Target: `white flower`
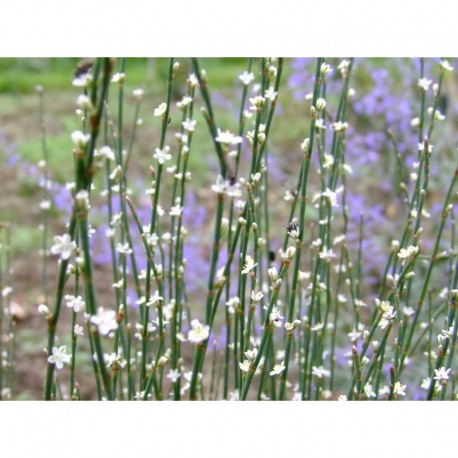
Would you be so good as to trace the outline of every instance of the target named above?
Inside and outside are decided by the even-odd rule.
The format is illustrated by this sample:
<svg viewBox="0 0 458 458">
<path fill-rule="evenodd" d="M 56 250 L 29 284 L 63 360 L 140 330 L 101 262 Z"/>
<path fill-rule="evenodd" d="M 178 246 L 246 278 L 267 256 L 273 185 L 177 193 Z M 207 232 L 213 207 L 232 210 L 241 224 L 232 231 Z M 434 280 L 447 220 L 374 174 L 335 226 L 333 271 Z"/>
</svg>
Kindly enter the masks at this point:
<svg viewBox="0 0 458 458">
<path fill-rule="evenodd" d="M 228 130 L 223 132 L 218 127 L 218 136 L 214 139 L 218 142 L 227 145 L 233 145 L 237 144 L 242 143 L 243 139 L 239 136 L 236 136 L 229 131 Z"/>
<path fill-rule="evenodd" d="M 121 355 L 119 355 L 113 352 L 114 353 L 108 354 L 104 354 L 104 358 L 106 365 L 106 367 L 110 367 L 113 366 L 114 363 L 120 364 L 121 360 Z"/>
<path fill-rule="evenodd" d="M 262 96 L 258 95 L 249 99 L 250 105 L 251 103 L 250 110 L 251 111 L 257 111 L 262 110 L 265 104 L 265 98 Z"/>
<path fill-rule="evenodd" d="M 191 321 L 191 329 L 188 334 L 188 341 L 195 343 L 199 343 L 205 341 L 209 337 L 210 327 L 207 325 L 202 325 L 197 318 Z"/>
<path fill-rule="evenodd" d="M 393 311 L 393 306 L 391 306 L 389 301 L 381 301 L 377 298 L 375 298 L 375 302 L 378 309 L 379 308 L 383 313 L 387 313 L 391 314 Z"/>
<path fill-rule="evenodd" d="M 360 336 L 361 336 L 361 332 L 355 331 L 353 331 L 347 334 L 350 338 L 352 342 L 353 342 L 357 341 Z"/>
<path fill-rule="evenodd" d="M 348 399 L 346 395 L 341 395 L 338 397 L 338 401 L 348 401 Z"/>
<path fill-rule="evenodd" d="M 83 327 L 77 324 L 75 324 L 74 329 L 73 331 L 75 336 L 83 336 L 84 334 L 83 330 L 84 331 Z"/>
<path fill-rule="evenodd" d="M 78 96 L 77 100 L 77 104 L 79 108 L 88 110 L 92 110 L 93 108 L 92 102 L 90 98 L 86 95 L 82 94 Z"/>
<path fill-rule="evenodd" d="M 340 133 L 345 131 L 348 127 L 348 123 L 347 122 L 343 122 L 339 121 L 338 122 L 334 122 L 332 125 L 333 130 L 336 132 Z"/>
<path fill-rule="evenodd" d="M 321 65 L 320 70 L 321 74 L 325 75 L 326 74 L 332 72 L 332 69 L 329 64 L 328 64 L 324 62 Z"/>
<path fill-rule="evenodd" d="M 323 250 L 319 253 L 319 257 L 321 260 L 322 258 L 324 262 L 329 263 L 330 263 L 332 259 L 336 257 L 336 256 L 332 249 L 329 249 L 328 251 L 327 247 L 323 247 Z"/>
<path fill-rule="evenodd" d="M 88 87 L 92 81 L 93 80 L 92 75 L 89 71 L 86 73 L 84 73 L 80 75 L 73 79 L 72 84 L 73 86 L 78 87 Z"/>
<path fill-rule="evenodd" d="M 265 295 L 261 292 L 257 292 L 253 291 L 251 293 L 251 299 L 253 303 L 254 304 L 255 304 L 259 303 L 264 296 Z"/>
<path fill-rule="evenodd" d="M 47 315 L 51 312 L 50 311 L 47 305 L 43 304 L 39 304 L 37 309 L 39 314 L 43 315 Z"/>
<path fill-rule="evenodd" d="M 335 162 L 334 157 L 330 154 L 324 153 L 324 155 L 323 168 L 326 169 L 330 168 L 334 163 Z"/>
<path fill-rule="evenodd" d="M 271 376 L 278 375 L 282 373 L 286 368 L 284 364 L 284 361 L 283 361 L 279 364 L 274 365 L 273 369 L 270 373 Z"/>
<path fill-rule="evenodd" d="M 244 274 L 246 274 L 255 267 L 256 267 L 257 263 L 254 263 L 254 261 L 252 257 L 248 255 L 246 255 L 246 262 L 244 268 L 241 273 Z"/>
<path fill-rule="evenodd" d="M 324 125 L 324 119 L 321 118 L 316 120 L 315 127 L 317 129 L 321 129 L 323 130 L 328 128 Z"/>
<path fill-rule="evenodd" d="M 337 68 L 340 72 L 342 77 L 345 78 L 348 74 L 348 69 L 351 62 L 349 60 L 343 59 L 339 64 L 337 67 Z"/>
<path fill-rule="evenodd" d="M 323 366 L 315 367 L 317 366 L 313 366 L 312 369 L 312 375 L 316 376 L 318 378 L 329 378 L 330 376 L 330 371 L 326 369 L 325 370 Z"/>
<path fill-rule="evenodd" d="M 429 88 L 432 83 L 432 81 L 427 79 L 428 78 L 420 78 L 418 82 L 418 87 L 419 87 L 426 92 Z"/>
<path fill-rule="evenodd" d="M 60 254 L 60 258 L 63 260 L 68 260 L 73 252 L 76 248 L 76 242 L 71 240 L 70 234 L 65 234 L 61 236 L 54 236 L 54 245 L 50 249 L 51 254 Z"/>
<path fill-rule="evenodd" d="M 275 100 L 277 96 L 277 92 L 274 91 L 274 88 L 271 87 L 265 91 L 264 97 L 269 100 L 272 101 L 274 101 Z"/>
<path fill-rule="evenodd" d="M 393 389 L 393 393 L 398 395 L 405 396 L 406 385 L 402 385 L 400 382 L 396 382 Z"/>
<path fill-rule="evenodd" d="M 414 308 L 410 307 L 408 307 L 404 306 L 402 310 L 405 316 L 412 316 L 415 312 Z"/>
<path fill-rule="evenodd" d="M 86 146 L 90 139 L 90 134 L 84 134 L 83 132 L 79 131 L 74 131 L 71 135 L 72 142 L 73 142 L 76 147 L 80 150 L 84 150 L 85 146 Z"/>
<path fill-rule="evenodd" d="M 372 385 L 368 383 L 367 382 L 364 386 L 364 392 L 367 398 L 376 397 L 376 395 L 372 388 Z"/>
<path fill-rule="evenodd" d="M 170 148 L 166 145 L 162 150 L 158 148 L 156 148 L 154 155 L 153 153 L 153 158 L 157 159 L 159 163 L 160 164 L 164 164 L 164 162 L 169 160 L 173 157 L 168 153 Z"/>
<path fill-rule="evenodd" d="M 243 364 L 241 361 L 239 364 L 240 370 L 244 372 L 248 372 L 250 366 L 250 362 L 248 360 L 244 360 Z"/>
<path fill-rule="evenodd" d="M 274 306 L 269 316 L 269 322 L 275 326 L 275 327 L 279 327 L 281 326 L 281 322 L 279 321 L 283 320 L 284 317 L 280 315 L 280 313 L 277 307 L 278 306 Z"/>
<path fill-rule="evenodd" d="M 79 312 L 85 306 L 85 302 L 83 301 L 81 296 L 76 297 L 72 295 L 67 295 L 66 294 L 65 299 L 68 303 L 66 304 L 68 308 L 73 308 L 74 312 Z"/>
<path fill-rule="evenodd" d="M 326 106 L 326 100 L 322 98 L 318 98 L 316 102 L 316 109 L 319 111 L 323 111 Z"/>
<path fill-rule="evenodd" d="M 111 310 L 105 311 L 103 307 L 99 307 L 96 315 L 90 316 L 90 323 L 98 327 L 98 332 L 103 336 L 108 335 L 110 331 L 115 331 L 118 327 L 116 320 L 116 312 Z"/>
<path fill-rule="evenodd" d="M 440 64 L 443 69 L 447 71 L 453 71 L 453 68 L 447 60 L 441 60 Z"/>
<path fill-rule="evenodd" d="M 100 148 L 97 153 L 97 156 L 102 157 L 110 161 L 114 161 L 115 160 L 115 156 L 113 151 L 110 147 L 105 145 Z"/>
<path fill-rule="evenodd" d="M 170 216 L 180 216 L 182 214 L 183 208 L 179 205 L 177 205 L 172 207 L 169 213 Z"/>
<path fill-rule="evenodd" d="M 439 381 L 444 380 L 444 381 L 449 379 L 449 373 L 451 369 L 450 368 L 446 370 L 445 367 L 441 367 L 440 369 L 435 369 L 434 371 L 435 375 L 434 380 L 438 380 Z"/>
<path fill-rule="evenodd" d="M 43 210 L 49 210 L 51 207 L 51 201 L 49 200 L 43 200 L 45 201 L 41 201 L 39 205 L 39 208 Z"/>
<path fill-rule="evenodd" d="M 414 259 L 418 252 L 418 247 L 416 246 L 410 246 L 406 249 L 402 248 L 399 252 L 397 256 L 404 262 L 409 261 Z"/>
<path fill-rule="evenodd" d="M 149 298 L 148 302 L 146 302 L 146 306 L 150 307 L 151 306 L 153 305 L 153 307 L 156 303 L 161 302 L 163 301 L 163 297 L 159 296 L 159 293 L 157 289 L 155 293 L 155 294 Z"/>
<path fill-rule="evenodd" d="M 322 197 L 323 197 L 327 198 L 329 202 L 332 207 L 338 207 L 337 198 L 337 192 L 335 192 L 327 188 L 327 189 L 319 195 Z"/>
<path fill-rule="evenodd" d="M 111 82 L 121 84 L 124 82 L 125 78 L 125 73 L 119 72 L 112 76 Z"/>
<path fill-rule="evenodd" d="M 144 90 L 140 88 L 133 90 L 132 95 L 139 101 L 143 98 L 144 92 Z"/>
<path fill-rule="evenodd" d="M 249 361 L 254 361 L 256 358 L 258 351 L 256 347 L 252 349 L 254 350 L 247 350 L 245 353 L 245 354 Z"/>
<path fill-rule="evenodd" d="M 8 296 L 13 292 L 13 288 L 10 286 L 5 286 L 1 292 L 1 296 L 4 298 Z M 1 246 L 0 244 L 0 248 L 1 250 Z"/>
<path fill-rule="evenodd" d="M 161 103 L 158 107 L 154 109 L 154 115 L 155 117 L 159 117 L 165 114 L 167 107 L 166 103 Z"/>
<path fill-rule="evenodd" d="M 126 255 L 130 254 L 132 253 L 132 249 L 130 247 L 128 243 L 123 244 L 119 243 L 118 242 L 116 249 L 119 253 Z"/>
<path fill-rule="evenodd" d="M 189 96 L 184 96 L 181 101 L 177 102 L 176 104 L 179 109 L 183 109 L 190 104 L 193 100 L 193 98 Z"/>
<path fill-rule="evenodd" d="M 246 71 L 244 71 L 239 77 L 243 85 L 248 86 L 254 79 L 254 75 L 253 73 L 249 73 Z"/>
<path fill-rule="evenodd" d="M 70 362 L 71 356 L 66 353 L 66 346 L 62 346 L 58 348 L 53 346 L 52 350 L 52 355 L 48 357 L 48 363 L 56 365 L 54 366 L 59 370 L 63 368 L 64 364 L 68 364 Z"/>
<path fill-rule="evenodd" d="M 177 381 L 181 376 L 179 369 L 170 369 L 168 375 L 167 373 L 166 378 L 170 379 L 172 382 L 173 383 L 177 382 Z"/>
<path fill-rule="evenodd" d="M 197 121 L 195 120 L 187 119 L 181 123 L 185 131 L 186 130 L 188 132 L 193 132 L 195 129 Z"/>
<path fill-rule="evenodd" d="M 431 382 L 431 378 L 429 377 L 427 377 L 423 379 L 421 384 L 421 388 L 425 390 L 429 390 L 429 389 Z"/>
</svg>

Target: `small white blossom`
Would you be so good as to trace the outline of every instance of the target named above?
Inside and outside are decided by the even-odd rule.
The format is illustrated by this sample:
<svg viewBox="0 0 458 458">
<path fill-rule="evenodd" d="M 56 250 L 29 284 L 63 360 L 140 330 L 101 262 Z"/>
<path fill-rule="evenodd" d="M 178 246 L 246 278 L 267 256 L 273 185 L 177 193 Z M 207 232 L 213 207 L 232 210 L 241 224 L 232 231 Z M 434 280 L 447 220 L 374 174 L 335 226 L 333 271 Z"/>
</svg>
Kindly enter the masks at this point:
<svg viewBox="0 0 458 458">
<path fill-rule="evenodd" d="M 251 293 L 251 301 L 255 304 L 259 303 L 264 296 L 265 295 L 261 292 L 257 292 L 253 291 Z"/>
<path fill-rule="evenodd" d="M 409 261 L 414 259 L 418 252 L 418 247 L 416 246 L 409 246 L 407 249 L 401 248 L 397 256 L 400 259 L 404 262 Z"/>
<path fill-rule="evenodd" d="M 70 234 L 65 234 L 61 236 L 55 236 L 53 240 L 54 240 L 54 245 L 51 246 L 50 251 L 53 254 L 60 254 L 60 258 L 63 260 L 68 260 L 73 252 L 77 248 L 76 242 L 71 240 Z"/>
<path fill-rule="evenodd" d="M 132 249 L 130 247 L 128 243 L 123 243 L 125 244 L 118 243 L 116 249 L 120 254 L 127 255 L 132 253 Z"/>
<path fill-rule="evenodd" d="M 419 87 L 426 92 L 429 88 L 433 81 L 426 78 L 420 78 L 418 82 L 418 87 Z"/>
<path fill-rule="evenodd" d="M 85 307 L 85 302 L 83 301 L 81 296 L 66 295 L 64 299 L 68 302 L 66 304 L 68 308 L 72 308 L 75 312 L 79 312 L 81 309 Z"/>
<path fill-rule="evenodd" d="M 364 386 L 364 392 L 367 398 L 376 397 L 376 393 L 374 392 L 372 388 L 373 388 L 371 384 L 367 383 Z"/>
<path fill-rule="evenodd" d="M 118 325 L 116 321 L 116 312 L 111 310 L 105 311 L 103 307 L 99 307 L 96 315 L 90 316 L 90 323 L 96 326 L 100 335 L 105 336 L 109 334 L 109 332 L 118 329 Z"/>
<path fill-rule="evenodd" d="M 338 122 L 334 122 L 332 125 L 333 130 L 336 132 L 340 133 L 345 131 L 348 127 L 348 123 L 347 122 L 343 122 L 339 121 Z"/>
<path fill-rule="evenodd" d="M 40 315 L 47 315 L 51 312 L 50 311 L 47 305 L 43 304 L 39 304 L 41 305 L 38 305 L 37 310 Z"/>
<path fill-rule="evenodd" d="M 54 366 L 59 370 L 63 368 L 64 364 L 68 364 L 70 362 L 71 356 L 66 353 L 66 346 L 62 346 L 58 348 L 53 346 L 52 350 L 52 355 L 48 357 L 48 363 L 56 365 Z"/>
<path fill-rule="evenodd" d="M 154 109 L 154 115 L 155 117 L 159 117 L 165 114 L 167 107 L 166 103 L 161 103 L 158 107 Z"/>
<path fill-rule="evenodd" d="M 175 383 L 181 376 L 179 369 L 170 369 L 168 375 L 167 373 L 166 378 L 170 379 L 172 383 Z"/>
<path fill-rule="evenodd" d="M 185 131 L 186 130 L 188 132 L 193 132 L 195 129 L 197 122 L 196 120 L 187 119 L 181 123 Z"/>
<path fill-rule="evenodd" d="M 248 255 L 246 255 L 246 262 L 242 271 L 242 275 L 245 274 L 246 274 L 255 267 L 257 266 L 257 263 L 254 263 L 254 261 L 252 257 Z"/>
<path fill-rule="evenodd" d="M 83 336 L 84 334 L 84 328 L 81 326 L 77 324 L 75 324 L 74 329 L 73 331 L 75 336 Z"/>
<path fill-rule="evenodd" d="M 453 68 L 447 60 L 441 60 L 440 64 L 443 69 L 447 71 L 453 71 Z"/>
<path fill-rule="evenodd" d="M 191 321 L 191 329 L 188 333 L 188 340 L 193 343 L 199 343 L 205 341 L 209 336 L 210 327 L 207 325 L 202 325 L 197 318 Z"/>
<path fill-rule="evenodd" d="M 121 84 L 124 82 L 125 78 L 125 73 L 119 72 L 117 73 L 116 73 L 112 76 L 111 81 L 112 83 L 116 83 Z"/>
<path fill-rule="evenodd" d="M 83 132 L 79 131 L 74 131 L 71 135 L 72 142 L 73 142 L 76 147 L 80 150 L 84 150 L 90 139 L 90 134 L 84 134 Z"/>
<path fill-rule="evenodd" d="M 283 320 L 284 317 L 282 316 L 281 315 L 277 307 L 278 306 L 274 306 L 269 316 L 269 322 L 275 326 L 275 327 L 279 327 L 281 326 L 281 322 L 279 321 Z"/>
<path fill-rule="evenodd" d="M 394 386 L 393 393 L 398 395 L 405 396 L 406 385 L 402 385 L 400 382 L 396 382 Z"/>
<path fill-rule="evenodd" d="M 254 79 L 254 74 L 250 72 L 244 71 L 239 77 L 243 85 L 248 86 Z"/>
<path fill-rule="evenodd" d="M 282 373 L 286 368 L 284 364 L 284 361 L 283 361 L 279 364 L 274 365 L 273 369 L 270 373 L 271 376 L 278 375 Z"/>
<path fill-rule="evenodd" d="M 239 136 L 235 136 L 234 134 L 229 131 L 222 131 L 218 127 L 218 134 L 216 138 L 215 139 L 216 141 L 225 145 L 229 145 L 231 146 L 237 144 L 242 143 L 243 139 Z"/>
<path fill-rule="evenodd" d="M 274 101 L 275 100 L 277 96 L 277 92 L 274 91 L 274 88 L 271 87 L 265 91 L 264 97 L 269 100 L 272 101 Z"/>
<path fill-rule="evenodd" d="M 315 367 L 317 366 L 313 366 L 312 369 L 312 375 L 316 376 L 318 378 L 329 378 L 330 376 L 330 371 L 326 369 L 325 370 L 323 366 Z"/>
<path fill-rule="evenodd" d="M 172 155 L 168 153 L 170 149 L 167 145 L 161 150 L 160 148 L 156 148 L 154 155 L 153 153 L 153 158 L 158 160 L 159 164 L 164 164 L 164 163 L 172 158 Z"/>
<path fill-rule="evenodd" d="M 250 365 L 250 361 L 246 360 L 244 360 L 243 364 L 241 361 L 239 364 L 240 370 L 244 372 L 248 372 Z"/>
<path fill-rule="evenodd" d="M 438 380 L 439 381 L 444 380 L 444 381 L 449 379 L 449 373 L 451 369 L 450 368 L 446 370 L 445 367 L 441 367 L 440 369 L 435 369 L 434 371 L 435 375 L 434 380 Z"/>
<path fill-rule="evenodd" d="M 144 90 L 140 88 L 134 89 L 132 93 L 136 100 L 139 101 L 143 98 L 144 92 Z"/>
</svg>

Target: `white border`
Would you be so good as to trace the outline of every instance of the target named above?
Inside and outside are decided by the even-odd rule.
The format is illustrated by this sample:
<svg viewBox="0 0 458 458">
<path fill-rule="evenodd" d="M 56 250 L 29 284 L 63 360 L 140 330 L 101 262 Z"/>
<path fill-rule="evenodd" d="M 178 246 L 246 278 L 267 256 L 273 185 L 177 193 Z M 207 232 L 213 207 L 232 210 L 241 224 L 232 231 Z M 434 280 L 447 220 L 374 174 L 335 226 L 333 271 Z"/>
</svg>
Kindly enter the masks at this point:
<svg viewBox="0 0 458 458">
<path fill-rule="evenodd" d="M 71 57 L 104 55 L 153 57 L 166 56 L 247 56 L 274 55 L 287 57 L 298 56 L 360 56 L 410 57 L 421 55 L 425 57 L 441 55 L 450 57 L 457 54 L 456 35 L 456 3 L 444 0 L 329 0 L 281 0 L 270 3 L 252 0 L 165 0 L 81 0 L 77 1 L 51 0 L 15 0 L 2 3 L 0 26 L 1 55 L 5 57 Z"/>
<path fill-rule="evenodd" d="M 59 0 L 17 0 L 3 3 L 0 19 L 0 53 L 3 57 L 88 56 L 249 56 L 269 55 L 294 56 L 457 56 L 456 16 L 453 2 L 417 0 L 314 0 L 283 0 L 271 3 L 245 0 L 212 1 L 94 0 L 67 1 Z M 1 454 L 12 458 L 30 456 L 36 458 L 100 456 L 146 456 L 163 451 L 169 456 L 202 457 L 228 456 L 231 452 L 243 456 L 285 456 L 291 452 L 305 457 L 315 452 L 322 456 L 369 456 L 373 458 L 389 456 L 434 456 L 449 453 L 447 442 L 455 436 L 449 416 L 450 403 L 402 402 L 386 403 L 222 403 L 70 403 L 13 402 L 0 404 Z"/>
<path fill-rule="evenodd" d="M 205 402 L 161 402 L 100 403 L 91 402 L 9 402 L 1 404 L 2 455 L 11 458 L 32 456 L 38 458 L 98 456 L 102 457 L 153 456 L 160 452 L 165 456 L 190 458 L 225 457 L 233 453 L 245 457 L 267 457 L 295 455 L 332 457 L 363 456 L 374 458 L 406 456 L 424 457 L 449 455 L 451 442 L 454 437 L 453 421 L 447 421 L 446 411 L 452 407 L 450 403 L 402 402 L 323 402 Z"/>
</svg>

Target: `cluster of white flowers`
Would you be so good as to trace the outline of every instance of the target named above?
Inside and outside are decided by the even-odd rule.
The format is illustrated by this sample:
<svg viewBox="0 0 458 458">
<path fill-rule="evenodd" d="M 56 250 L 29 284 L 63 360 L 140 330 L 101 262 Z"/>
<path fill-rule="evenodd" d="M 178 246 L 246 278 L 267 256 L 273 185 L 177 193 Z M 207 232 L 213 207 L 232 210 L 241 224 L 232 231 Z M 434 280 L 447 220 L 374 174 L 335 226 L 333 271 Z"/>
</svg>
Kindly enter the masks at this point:
<svg viewBox="0 0 458 458">
<path fill-rule="evenodd" d="M 240 188 L 240 183 L 233 183 L 229 180 L 225 179 L 220 175 L 218 175 L 217 179 L 215 184 L 211 186 L 211 190 L 219 194 L 225 194 L 232 198 L 239 198 L 242 194 Z"/>
<path fill-rule="evenodd" d="M 418 253 L 419 249 L 418 246 L 414 246 L 410 245 L 407 249 L 401 248 L 401 249 L 397 255 L 399 259 L 401 259 L 403 263 L 403 265 L 407 262 L 411 261 L 415 258 Z"/>
</svg>

